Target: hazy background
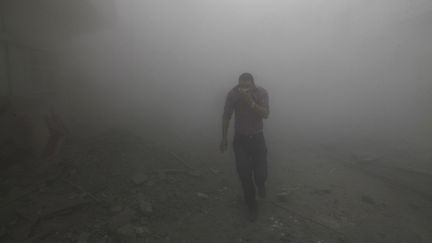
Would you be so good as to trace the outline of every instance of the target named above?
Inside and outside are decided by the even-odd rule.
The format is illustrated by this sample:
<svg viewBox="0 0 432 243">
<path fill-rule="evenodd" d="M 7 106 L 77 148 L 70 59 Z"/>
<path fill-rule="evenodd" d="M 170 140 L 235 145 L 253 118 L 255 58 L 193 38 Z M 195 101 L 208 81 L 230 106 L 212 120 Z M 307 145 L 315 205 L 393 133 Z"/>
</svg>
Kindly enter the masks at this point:
<svg viewBox="0 0 432 243">
<path fill-rule="evenodd" d="M 270 96 L 271 115 L 265 123 L 268 143 L 278 144 L 305 143 L 332 146 L 344 146 L 348 144 L 380 149 L 401 146 L 411 149 L 421 147 L 430 148 L 432 114 L 430 108 L 432 93 L 432 49 L 431 44 L 432 2 L 428 0 L 349 0 L 236 0 L 186 0 L 182 1 L 138 0 L 117 0 L 117 23 L 114 28 L 97 33 L 75 38 L 64 51 L 62 69 L 67 100 L 97 124 L 137 126 L 148 128 L 156 134 L 169 133 L 188 141 L 201 140 L 213 141 L 216 149 L 220 138 L 221 114 L 226 93 L 236 84 L 240 72 L 252 72 L 257 84 L 267 89 Z"/>
</svg>

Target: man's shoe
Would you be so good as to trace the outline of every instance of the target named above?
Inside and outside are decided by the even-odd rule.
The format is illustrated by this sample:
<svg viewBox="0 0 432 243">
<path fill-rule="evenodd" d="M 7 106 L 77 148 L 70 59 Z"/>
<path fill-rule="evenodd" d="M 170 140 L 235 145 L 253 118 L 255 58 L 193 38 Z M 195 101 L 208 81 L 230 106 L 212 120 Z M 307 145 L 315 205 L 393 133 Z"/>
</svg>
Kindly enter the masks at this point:
<svg viewBox="0 0 432 243">
<path fill-rule="evenodd" d="M 258 195 L 261 199 L 265 199 L 266 197 L 266 188 L 263 184 L 263 186 L 258 186 Z"/>
</svg>

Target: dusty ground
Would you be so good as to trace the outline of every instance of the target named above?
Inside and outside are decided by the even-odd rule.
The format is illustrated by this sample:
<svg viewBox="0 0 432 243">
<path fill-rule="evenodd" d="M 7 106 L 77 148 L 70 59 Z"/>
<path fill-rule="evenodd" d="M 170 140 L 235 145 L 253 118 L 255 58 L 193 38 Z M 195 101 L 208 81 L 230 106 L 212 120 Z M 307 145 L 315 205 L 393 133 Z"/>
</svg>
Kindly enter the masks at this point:
<svg viewBox="0 0 432 243">
<path fill-rule="evenodd" d="M 270 177 L 268 199 L 260 201 L 260 214 L 257 223 L 250 223 L 245 218 L 239 185 L 235 173 L 231 154 L 221 155 L 216 151 L 217 142 L 192 141 L 175 144 L 168 144 L 147 140 L 145 134 L 139 135 L 123 131 L 110 131 L 96 136 L 68 139 L 59 156 L 49 161 L 42 161 L 42 166 L 36 166 L 37 162 L 28 158 L 1 171 L 0 192 L 0 242 L 238 242 L 432 242 L 432 195 L 430 191 L 432 179 L 429 175 L 385 166 L 384 159 L 355 154 L 335 148 L 283 143 L 269 143 Z M 277 196 L 283 192 L 283 199 Z"/>
</svg>

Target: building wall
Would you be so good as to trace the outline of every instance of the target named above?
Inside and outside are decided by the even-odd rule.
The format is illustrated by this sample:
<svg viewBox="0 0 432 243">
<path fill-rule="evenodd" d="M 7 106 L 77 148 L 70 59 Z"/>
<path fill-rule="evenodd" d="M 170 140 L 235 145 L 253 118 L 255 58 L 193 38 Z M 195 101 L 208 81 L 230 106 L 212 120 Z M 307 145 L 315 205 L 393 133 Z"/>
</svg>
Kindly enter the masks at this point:
<svg viewBox="0 0 432 243">
<path fill-rule="evenodd" d="M 6 77 L 5 61 L 4 54 L 4 49 L 2 48 L 0 48 L 0 97 L 6 96 L 8 92 L 8 85 Z"/>
<path fill-rule="evenodd" d="M 17 30 L 23 31 L 23 27 L 19 21 L 9 21 L 13 18 L 18 18 L 24 14 L 17 12 L 15 16 L 8 15 L 4 16 L 7 36 L 13 38 L 8 44 L 8 65 L 6 65 L 5 48 L 6 41 L 0 41 L 0 160 L 6 161 L 8 157 L 12 156 L 19 151 L 24 151 L 34 155 L 40 155 L 46 146 L 49 134 L 46 126 L 45 119 L 49 109 L 49 105 L 47 92 L 52 91 L 52 87 L 47 86 L 48 81 L 52 76 L 53 68 L 48 66 L 53 63 L 46 61 L 51 52 L 42 50 L 37 43 L 23 37 Z M 12 96 L 9 96 L 9 83 L 6 73 L 7 68 L 12 86 Z M 28 31 L 32 32 L 31 27 Z"/>
<path fill-rule="evenodd" d="M 4 44 L 1 40 L 0 43 L 0 97 L 7 95 L 8 91 L 8 87 L 6 77 L 5 61 Z M 0 17 L 0 26 L 2 26 L 3 25 L 2 20 Z M 0 31 L 1 33 L 1 29 L 0 27 Z"/>
</svg>

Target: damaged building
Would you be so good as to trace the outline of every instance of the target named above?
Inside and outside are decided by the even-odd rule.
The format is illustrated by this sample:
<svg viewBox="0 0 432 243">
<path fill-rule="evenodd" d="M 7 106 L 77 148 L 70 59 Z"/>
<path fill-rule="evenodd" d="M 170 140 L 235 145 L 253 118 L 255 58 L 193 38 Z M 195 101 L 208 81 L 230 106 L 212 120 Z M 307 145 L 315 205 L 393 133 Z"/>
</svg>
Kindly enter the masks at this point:
<svg viewBox="0 0 432 243">
<path fill-rule="evenodd" d="M 66 131 L 61 117 L 64 112 L 60 106 L 61 101 L 64 95 L 61 85 L 64 80 L 61 74 L 61 66 L 59 62 L 62 58 L 62 49 L 77 36 L 88 34 L 112 26 L 114 13 L 114 3 L 108 4 L 105 0 L 101 9 L 101 1 L 70 1 L 44 0 L 38 1 L 2 0 L 0 7 L 0 107 L 0 127 L 1 131 L 0 154 L 2 163 L 12 163 L 9 158 L 17 153 L 26 153 L 36 157 L 53 155 Z"/>
</svg>

